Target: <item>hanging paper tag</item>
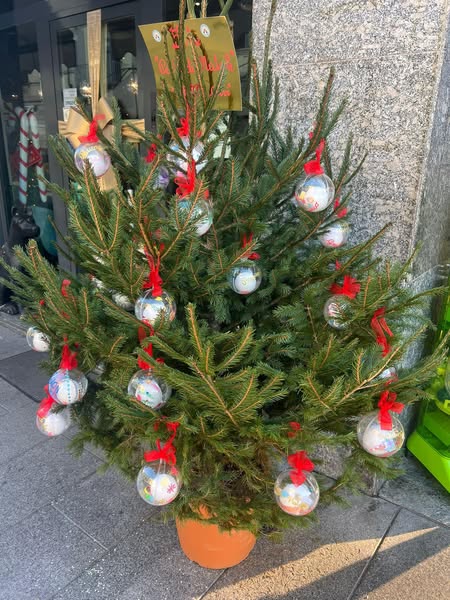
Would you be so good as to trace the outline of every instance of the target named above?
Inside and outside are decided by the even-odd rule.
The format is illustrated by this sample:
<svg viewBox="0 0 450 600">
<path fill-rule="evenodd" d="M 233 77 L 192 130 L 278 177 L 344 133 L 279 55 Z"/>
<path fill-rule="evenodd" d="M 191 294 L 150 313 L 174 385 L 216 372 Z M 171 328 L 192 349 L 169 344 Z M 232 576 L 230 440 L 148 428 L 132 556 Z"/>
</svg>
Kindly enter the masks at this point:
<svg viewBox="0 0 450 600">
<path fill-rule="evenodd" d="M 239 67 L 232 36 L 226 17 L 218 17 L 190 19 L 185 20 L 185 37 L 187 61 L 193 89 L 197 86 L 193 56 L 193 51 L 197 53 L 202 76 L 205 84 L 211 95 L 213 93 L 223 65 L 225 69 L 225 81 L 213 108 L 220 110 L 238 111 L 242 110 L 242 103 Z M 146 45 L 153 65 L 157 91 L 163 90 L 163 79 L 170 90 L 172 86 L 170 70 L 165 52 L 164 36 L 167 30 L 167 46 L 169 59 L 172 63 L 174 72 L 177 72 L 176 61 L 176 52 L 179 51 L 178 22 L 174 21 L 139 26 Z M 187 39 L 192 35 L 195 42 L 191 45 Z"/>
</svg>

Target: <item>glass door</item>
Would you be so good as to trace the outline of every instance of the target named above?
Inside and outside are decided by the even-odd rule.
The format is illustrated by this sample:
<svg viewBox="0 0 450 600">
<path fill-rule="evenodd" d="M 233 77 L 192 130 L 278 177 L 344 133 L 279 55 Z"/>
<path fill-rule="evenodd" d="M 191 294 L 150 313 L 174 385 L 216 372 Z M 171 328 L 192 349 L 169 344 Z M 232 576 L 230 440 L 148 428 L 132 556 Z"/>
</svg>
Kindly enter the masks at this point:
<svg viewBox="0 0 450 600">
<path fill-rule="evenodd" d="M 123 118 L 138 118 L 138 100 L 139 84 L 137 74 L 136 35 L 137 29 L 134 15 L 137 9 L 134 2 L 102 9 L 102 45 L 100 95 L 109 98 L 113 96 L 118 100 Z M 58 119 L 66 120 L 70 108 L 77 98 L 85 104 L 90 106 L 91 98 L 91 90 L 89 78 L 86 17 L 86 13 L 58 20 L 52 22 L 52 46 L 54 50 L 54 74 Z"/>
<path fill-rule="evenodd" d="M 47 129 L 44 107 L 45 99 L 41 82 L 41 67 L 38 50 L 37 35 L 35 23 L 30 22 L 0 31 L 0 47 L 2 56 L 8 58 L 3 61 L 0 73 L 0 139 L 1 143 L 3 203 L 2 209 L 4 222 L 3 238 L 6 238 L 12 222 L 16 229 L 20 228 L 22 239 L 14 239 L 14 243 L 23 243 L 32 238 L 37 239 L 41 250 L 49 260 L 56 262 L 55 232 L 51 224 L 53 213 L 52 198 L 42 177 L 48 178 L 48 162 Z"/>
</svg>

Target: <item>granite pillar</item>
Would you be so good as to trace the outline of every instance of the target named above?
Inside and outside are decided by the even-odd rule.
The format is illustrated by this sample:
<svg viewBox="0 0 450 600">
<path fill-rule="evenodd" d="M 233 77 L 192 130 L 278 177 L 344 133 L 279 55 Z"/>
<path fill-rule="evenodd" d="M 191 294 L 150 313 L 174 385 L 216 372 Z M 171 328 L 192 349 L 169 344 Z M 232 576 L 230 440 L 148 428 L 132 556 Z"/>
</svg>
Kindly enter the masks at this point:
<svg viewBox="0 0 450 600">
<path fill-rule="evenodd" d="M 392 224 L 378 250 L 393 259 L 406 260 L 419 243 L 423 248 L 415 261 L 408 285 L 418 292 L 442 282 L 440 265 L 449 261 L 447 233 L 450 219 L 450 87 L 449 0 L 279 0 L 272 31 L 271 54 L 274 70 L 280 81 L 280 127 L 291 125 L 298 135 L 306 135 L 313 122 L 330 67 L 335 66 L 334 104 L 347 97 L 347 109 L 328 141 L 333 156 L 339 157 L 350 131 L 354 134 L 356 154 L 369 153 L 364 168 L 354 182 L 351 202 L 352 240 L 358 242 L 368 239 L 388 223 Z M 261 62 L 267 21 L 271 0 L 253 0 L 254 55 Z M 340 471 L 341 453 L 333 453 L 325 457 L 324 471 L 332 475 Z M 412 366 L 422 353 L 421 343 L 412 348 L 403 366 Z M 406 411 L 404 420 L 408 433 L 414 422 L 414 411 Z M 376 490 L 378 482 L 368 482 L 368 488 Z"/>
<path fill-rule="evenodd" d="M 415 267 L 416 275 L 424 273 L 446 258 L 445 240 L 450 192 L 450 154 L 448 114 L 448 87 L 449 61 L 447 53 L 448 0 L 283 0 L 279 0 L 273 26 L 271 53 L 275 70 L 280 79 L 281 100 L 279 125 L 292 124 L 297 134 L 304 134 L 310 129 L 330 67 L 334 65 L 336 69 L 334 96 L 336 102 L 344 97 L 348 98 L 348 108 L 330 139 L 330 145 L 337 154 L 342 150 L 348 132 L 354 132 L 355 148 L 361 155 L 367 150 L 368 157 L 363 171 L 355 182 L 352 202 L 353 240 L 360 241 L 372 235 L 387 223 L 392 223 L 383 246 L 388 256 L 405 260 L 419 241 L 425 242 L 425 248 Z M 270 0 L 253 0 L 253 22 L 255 55 L 261 58 Z"/>
</svg>

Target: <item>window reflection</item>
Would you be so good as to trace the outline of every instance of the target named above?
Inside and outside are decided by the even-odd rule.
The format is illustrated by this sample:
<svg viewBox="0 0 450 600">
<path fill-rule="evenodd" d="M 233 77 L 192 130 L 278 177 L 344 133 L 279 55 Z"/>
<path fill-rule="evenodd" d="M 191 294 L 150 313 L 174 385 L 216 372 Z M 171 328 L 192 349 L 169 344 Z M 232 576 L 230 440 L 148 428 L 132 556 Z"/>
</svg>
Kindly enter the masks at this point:
<svg viewBox="0 0 450 600">
<path fill-rule="evenodd" d="M 3 62 L 0 74 L 0 104 L 4 143 L 7 160 L 8 181 L 9 185 L 5 191 L 6 214 L 10 217 L 14 208 L 30 214 L 40 229 L 39 241 L 42 249 L 49 258 L 56 257 L 56 250 L 54 246 L 55 234 L 49 220 L 52 215 L 52 202 L 44 182 L 38 178 L 48 176 L 48 164 L 47 137 L 36 34 L 35 23 L 29 23 L 20 26 L 0 31 L 0 51 L 2 56 L 7 56 L 8 60 Z"/>
<path fill-rule="evenodd" d="M 139 88 L 137 79 L 135 22 L 133 17 L 127 17 L 106 22 L 102 29 L 106 51 L 102 57 L 102 63 L 100 89 L 101 95 L 117 98 L 123 118 L 138 118 L 137 97 Z M 85 24 L 69 28 L 58 32 L 57 36 L 64 118 L 67 118 L 68 110 L 74 103 L 76 97 L 89 104 L 91 95 L 89 76 L 87 38 L 87 29 Z"/>
</svg>

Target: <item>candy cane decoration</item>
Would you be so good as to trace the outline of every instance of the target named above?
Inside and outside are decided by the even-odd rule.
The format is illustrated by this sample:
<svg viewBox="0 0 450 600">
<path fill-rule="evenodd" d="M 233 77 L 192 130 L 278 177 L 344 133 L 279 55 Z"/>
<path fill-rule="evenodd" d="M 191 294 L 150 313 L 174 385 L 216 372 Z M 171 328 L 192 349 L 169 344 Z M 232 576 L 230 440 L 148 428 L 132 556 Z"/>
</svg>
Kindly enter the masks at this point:
<svg viewBox="0 0 450 600">
<path fill-rule="evenodd" d="M 40 143 L 38 129 L 38 124 L 36 116 L 32 110 L 26 111 L 20 107 L 16 107 L 15 112 L 19 120 L 20 131 L 19 146 L 19 200 L 25 206 L 27 202 L 28 174 L 28 169 L 30 166 L 30 138 L 38 160 L 35 162 L 37 176 L 44 177 L 44 173 L 42 156 L 40 148 Z M 47 203 L 47 191 L 45 182 L 38 179 L 38 183 L 40 198 L 43 203 Z"/>
<path fill-rule="evenodd" d="M 19 147 L 19 200 L 25 206 L 27 202 L 27 192 L 28 180 L 27 176 L 28 168 L 28 153 L 29 131 L 29 120 L 26 111 L 20 107 L 16 107 L 15 112 L 18 117 L 20 130 Z"/>
<path fill-rule="evenodd" d="M 43 162 L 40 144 L 38 125 L 37 117 L 33 111 L 30 111 L 29 116 L 29 127 L 32 138 L 32 142 L 39 155 L 39 160 L 36 164 L 36 174 L 38 177 L 38 183 L 40 198 L 43 203 L 47 203 L 47 194 L 46 183 L 39 178 L 45 176 L 43 166 Z"/>
</svg>

